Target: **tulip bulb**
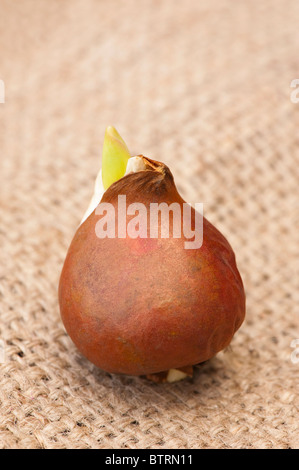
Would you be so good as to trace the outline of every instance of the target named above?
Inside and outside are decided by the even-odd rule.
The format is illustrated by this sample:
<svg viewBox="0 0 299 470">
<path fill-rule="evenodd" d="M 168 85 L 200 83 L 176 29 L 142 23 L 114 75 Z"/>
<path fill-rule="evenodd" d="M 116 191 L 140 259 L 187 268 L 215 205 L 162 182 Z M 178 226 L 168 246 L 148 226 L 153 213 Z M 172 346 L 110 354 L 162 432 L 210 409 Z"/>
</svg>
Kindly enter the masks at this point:
<svg viewBox="0 0 299 470">
<path fill-rule="evenodd" d="M 89 207 L 70 245 L 61 274 L 59 288 L 59 300 L 62 319 L 68 333 L 83 355 L 100 368 L 111 373 L 142 375 L 159 382 L 174 382 L 192 375 L 192 366 L 210 359 L 230 344 L 234 334 L 243 322 L 245 314 L 245 295 L 242 280 L 236 265 L 234 252 L 226 239 L 206 218 L 202 217 L 203 238 L 201 246 L 195 249 L 186 249 L 186 236 L 182 228 L 178 235 L 174 229 L 174 222 L 185 223 L 184 210 L 186 203 L 178 192 L 171 172 L 165 164 L 142 156 L 131 157 L 125 143 L 114 128 L 110 127 L 106 131 L 103 151 L 102 168 L 96 180 L 94 194 Z M 168 238 L 163 236 L 162 217 L 158 219 L 157 237 L 151 237 L 150 216 L 146 218 L 146 224 L 142 231 L 136 220 L 136 213 L 142 214 L 141 208 L 150 213 L 152 207 L 163 203 L 181 210 L 178 214 L 169 210 L 169 222 L 172 227 Z M 197 211 L 188 205 L 190 228 L 197 235 Z M 101 227 L 111 225 L 113 230 L 104 237 L 96 235 L 99 222 Z M 105 207 L 107 220 L 104 225 L 100 216 L 101 207 Z M 119 211 L 120 196 L 125 198 L 124 212 Z M 112 209 L 113 219 L 109 219 L 107 207 Z M 129 237 L 129 227 L 134 227 L 134 235 Z"/>
</svg>

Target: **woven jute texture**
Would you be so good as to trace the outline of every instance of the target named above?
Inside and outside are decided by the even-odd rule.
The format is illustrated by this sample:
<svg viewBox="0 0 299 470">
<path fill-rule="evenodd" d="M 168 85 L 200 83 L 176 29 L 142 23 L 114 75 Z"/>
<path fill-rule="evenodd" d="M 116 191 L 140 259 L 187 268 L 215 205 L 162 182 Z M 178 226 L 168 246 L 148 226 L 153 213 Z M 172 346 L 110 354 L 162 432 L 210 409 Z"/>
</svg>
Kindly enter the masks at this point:
<svg viewBox="0 0 299 470">
<path fill-rule="evenodd" d="M 10 448 L 298 448 L 299 365 L 294 342 L 299 336 L 298 248 L 299 104 L 291 101 L 291 81 L 299 76 L 299 2 L 295 0 L 192 1 L 122 0 L 24 0 L 20 1 L 0 0 L 0 79 L 5 83 L 5 103 L 0 105 L 0 155 L 1 159 L 0 206 L 0 353 L 0 447 Z M 100 165 L 103 137 L 106 125 L 114 125 L 125 139 L 132 154 L 141 153 L 151 158 L 163 161 L 171 168 L 181 195 L 190 203 L 203 202 L 206 217 L 222 231 L 234 249 L 247 293 L 247 317 L 228 350 L 196 368 L 194 377 L 180 383 L 159 385 L 138 377 L 111 375 L 96 368 L 79 353 L 66 333 L 60 318 L 57 296 L 58 281 L 68 246 L 92 195 L 94 180 Z"/>
</svg>

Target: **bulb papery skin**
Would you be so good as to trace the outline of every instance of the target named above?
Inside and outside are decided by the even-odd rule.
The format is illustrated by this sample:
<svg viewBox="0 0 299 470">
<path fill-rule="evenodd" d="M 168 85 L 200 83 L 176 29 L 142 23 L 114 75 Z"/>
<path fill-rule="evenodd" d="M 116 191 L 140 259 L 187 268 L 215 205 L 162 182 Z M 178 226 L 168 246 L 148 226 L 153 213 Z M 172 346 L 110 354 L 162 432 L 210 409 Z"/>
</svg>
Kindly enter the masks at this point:
<svg viewBox="0 0 299 470">
<path fill-rule="evenodd" d="M 102 177 L 102 169 L 100 169 L 96 178 L 94 188 L 94 193 L 87 209 L 80 223 L 80 226 L 96 208 L 100 202 L 102 198 L 105 191 L 103 184 Z M 126 175 L 132 172 L 140 171 L 145 169 L 145 165 L 141 156 L 135 156 L 129 158 L 127 164 L 125 174 Z"/>
<path fill-rule="evenodd" d="M 146 165 L 142 156 L 134 156 L 129 159 L 127 165 L 125 175 L 127 175 L 130 173 L 137 173 L 135 172 L 146 170 Z"/>
<path fill-rule="evenodd" d="M 240 327 L 245 317 L 245 294 L 242 280 L 236 265 L 234 252 L 226 239 L 207 219 L 203 217 L 203 243 L 199 249 L 184 249 L 185 237 L 131 238 L 98 238 L 95 229 L 99 217 L 94 210 L 78 228 L 69 248 L 60 278 L 59 297 L 61 316 L 66 329 L 81 353 L 97 366 L 107 372 L 134 375 L 148 375 L 201 363 L 211 358 L 230 344 L 234 334 Z M 131 172 L 128 162 L 128 174 L 111 185 L 103 194 L 101 202 L 109 202 L 116 207 L 119 195 L 126 195 L 127 205 L 138 202 L 149 208 L 151 203 L 178 203 L 182 208 L 184 201 L 177 191 L 171 172 L 164 164 L 139 156 L 139 160 L 131 161 L 130 165 L 135 165 L 136 172 Z M 195 210 L 191 207 L 191 220 L 194 227 Z M 118 214 L 116 209 L 116 226 L 118 222 Z"/>
<path fill-rule="evenodd" d="M 102 179 L 102 171 L 101 168 L 96 178 L 94 188 L 94 193 L 91 200 L 89 205 L 81 221 L 80 226 L 96 208 L 100 202 L 105 191 L 103 186 Z"/>
</svg>

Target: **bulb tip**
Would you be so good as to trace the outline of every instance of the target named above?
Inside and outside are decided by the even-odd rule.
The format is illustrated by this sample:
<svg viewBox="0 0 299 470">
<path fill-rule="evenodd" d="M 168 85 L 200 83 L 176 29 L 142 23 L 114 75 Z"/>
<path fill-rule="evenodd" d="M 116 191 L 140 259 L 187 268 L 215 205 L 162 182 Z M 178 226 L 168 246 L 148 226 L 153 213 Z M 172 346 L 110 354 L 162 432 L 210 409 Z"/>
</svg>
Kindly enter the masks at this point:
<svg viewBox="0 0 299 470">
<path fill-rule="evenodd" d="M 105 190 L 114 182 L 121 178 L 125 173 L 128 160 L 130 158 L 130 154 L 128 149 L 124 141 L 118 132 L 115 127 L 110 125 L 106 128 L 104 140 L 102 159 L 102 175 L 103 185 Z"/>
</svg>

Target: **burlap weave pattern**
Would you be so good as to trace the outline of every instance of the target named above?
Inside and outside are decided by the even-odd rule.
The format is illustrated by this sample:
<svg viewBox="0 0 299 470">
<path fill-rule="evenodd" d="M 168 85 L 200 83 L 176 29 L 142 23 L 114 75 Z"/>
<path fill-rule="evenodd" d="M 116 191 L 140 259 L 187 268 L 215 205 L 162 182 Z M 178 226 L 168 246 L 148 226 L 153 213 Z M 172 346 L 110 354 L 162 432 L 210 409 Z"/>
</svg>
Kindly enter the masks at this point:
<svg viewBox="0 0 299 470">
<path fill-rule="evenodd" d="M 290 101 L 290 82 L 299 76 L 299 3 L 295 0 L 261 0 L 234 2 L 227 0 L 195 1 L 71 0 L 61 1 L 25 0 L 21 2 L 2 0 L 0 6 L 2 25 L 0 33 L 0 79 L 5 82 L 5 104 L 0 104 L 0 340 L 6 356 L 0 366 L 0 446 L 4 448 L 178 448 L 299 447 L 298 426 L 298 388 L 299 364 L 291 360 L 291 341 L 299 337 L 298 243 L 299 125 L 299 105 Z M 181 194 L 189 202 L 203 202 L 206 217 L 224 233 L 234 248 L 247 293 L 247 318 L 228 350 L 196 369 L 194 378 L 174 385 L 156 385 L 141 378 L 112 376 L 97 369 L 80 355 L 65 332 L 60 319 L 57 297 L 58 279 L 67 248 L 92 194 L 94 179 L 98 170 L 105 126 L 113 124 L 124 137 L 132 153 L 162 160 L 170 166 Z"/>
</svg>

